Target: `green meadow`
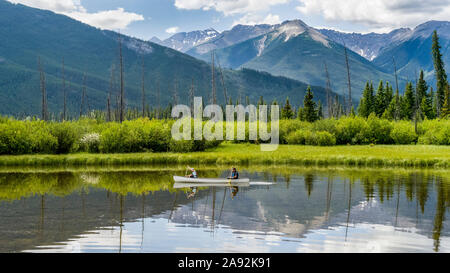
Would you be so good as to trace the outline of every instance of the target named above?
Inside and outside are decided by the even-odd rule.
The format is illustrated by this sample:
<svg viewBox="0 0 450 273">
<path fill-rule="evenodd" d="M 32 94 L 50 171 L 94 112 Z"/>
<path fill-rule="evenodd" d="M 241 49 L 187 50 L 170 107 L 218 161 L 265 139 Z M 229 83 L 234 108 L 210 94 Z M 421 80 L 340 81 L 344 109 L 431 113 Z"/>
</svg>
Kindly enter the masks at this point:
<svg viewBox="0 0 450 273">
<path fill-rule="evenodd" d="M 102 154 L 81 153 L 61 155 L 8 155 L 0 156 L 0 166 L 8 167 L 19 166 L 38 166 L 67 167 L 96 166 L 100 167 L 134 165 L 138 166 L 147 165 L 189 165 L 193 166 L 204 165 L 228 165 L 245 166 L 252 165 L 321 166 L 374 167 L 437 168 L 450 168 L 450 146 L 416 145 L 389 145 L 327 146 L 323 147 L 318 146 L 282 145 L 275 152 L 263 152 L 258 144 L 238 144 L 226 142 L 202 152 L 186 153 L 176 153 L 170 152 L 152 153 Z"/>
</svg>

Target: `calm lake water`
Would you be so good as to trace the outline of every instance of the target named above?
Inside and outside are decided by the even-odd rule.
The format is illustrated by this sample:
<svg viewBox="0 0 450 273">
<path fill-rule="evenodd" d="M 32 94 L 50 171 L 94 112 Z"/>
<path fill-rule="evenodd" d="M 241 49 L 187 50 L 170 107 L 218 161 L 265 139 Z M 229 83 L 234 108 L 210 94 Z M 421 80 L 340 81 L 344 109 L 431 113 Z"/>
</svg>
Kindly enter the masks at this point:
<svg viewBox="0 0 450 273">
<path fill-rule="evenodd" d="M 50 171 L 38 173 L 24 170 L 0 170 L 0 252 L 180 252 L 328 252 L 450 252 L 450 222 L 448 215 L 450 204 L 450 171 L 338 169 L 321 169 L 248 167 L 241 170 L 241 177 L 249 177 L 253 181 L 276 182 L 270 186 L 198 188 L 196 194 L 192 195 L 192 189 L 174 189 L 172 175 L 185 175 L 183 168 L 166 168 L 162 171 L 140 169 L 134 170 L 100 170 Z M 211 168 L 200 168 L 199 175 L 203 177 L 227 177 L 228 171 Z"/>
</svg>

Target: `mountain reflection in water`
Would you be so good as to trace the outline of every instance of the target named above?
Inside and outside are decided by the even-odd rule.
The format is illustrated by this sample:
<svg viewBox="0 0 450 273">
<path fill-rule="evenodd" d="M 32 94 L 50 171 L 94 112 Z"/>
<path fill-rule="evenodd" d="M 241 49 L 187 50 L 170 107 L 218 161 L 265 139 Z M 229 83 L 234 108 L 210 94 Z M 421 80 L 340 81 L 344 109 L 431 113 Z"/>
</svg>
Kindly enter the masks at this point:
<svg viewBox="0 0 450 273">
<path fill-rule="evenodd" d="M 183 175 L 184 171 L 177 169 L 160 171 L 150 170 L 122 170 L 110 171 L 92 170 L 68 172 L 53 171 L 43 172 L 25 172 L 0 170 L 0 252 L 277 252 L 450 252 L 450 221 L 445 218 L 450 202 L 450 171 L 416 170 L 267 168 L 250 167 L 240 171 L 242 177 L 249 177 L 253 181 L 276 182 L 270 186 L 230 187 L 207 187 L 174 189 L 172 175 Z M 228 172 L 205 168 L 202 177 L 226 177 Z"/>
</svg>

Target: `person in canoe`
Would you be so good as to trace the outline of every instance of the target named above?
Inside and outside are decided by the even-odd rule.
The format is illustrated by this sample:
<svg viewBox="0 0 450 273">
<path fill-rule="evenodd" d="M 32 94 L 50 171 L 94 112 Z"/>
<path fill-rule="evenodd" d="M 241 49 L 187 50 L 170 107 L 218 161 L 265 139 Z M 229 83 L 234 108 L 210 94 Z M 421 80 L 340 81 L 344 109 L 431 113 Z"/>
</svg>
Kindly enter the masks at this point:
<svg viewBox="0 0 450 273">
<path fill-rule="evenodd" d="M 193 168 L 188 167 L 188 168 L 191 172 L 191 174 L 186 176 L 186 177 L 191 178 L 198 178 L 198 176 L 196 170 Z"/>
<path fill-rule="evenodd" d="M 234 168 L 233 166 L 231 176 L 227 178 L 231 180 L 235 180 L 239 179 L 239 173 L 236 168 Z"/>
</svg>

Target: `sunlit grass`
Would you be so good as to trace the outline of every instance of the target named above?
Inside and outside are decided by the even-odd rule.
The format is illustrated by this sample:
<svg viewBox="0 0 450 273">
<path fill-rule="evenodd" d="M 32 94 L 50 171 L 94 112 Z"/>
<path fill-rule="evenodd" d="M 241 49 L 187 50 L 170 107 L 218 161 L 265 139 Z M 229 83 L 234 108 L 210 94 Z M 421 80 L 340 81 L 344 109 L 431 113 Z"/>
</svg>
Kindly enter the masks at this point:
<svg viewBox="0 0 450 273">
<path fill-rule="evenodd" d="M 400 145 L 336 146 L 327 147 L 280 145 L 276 152 L 262 152 L 259 145 L 251 144 L 238 144 L 224 143 L 218 147 L 204 152 L 190 153 L 149 153 L 127 154 L 91 154 L 47 155 L 0 156 L 0 166 L 17 166 L 38 167 L 43 166 L 76 167 L 95 166 L 106 167 L 111 166 L 174 165 L 178 164 L 187 165 L 268 165 L 311 166 L 344 166 L 367 167 L 423 167 L 450 168 L 450 146 Z"/>
</svg>

